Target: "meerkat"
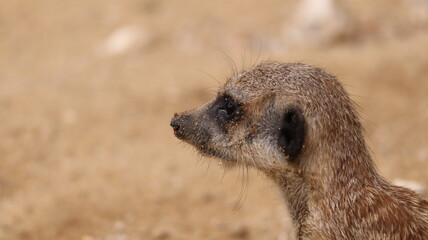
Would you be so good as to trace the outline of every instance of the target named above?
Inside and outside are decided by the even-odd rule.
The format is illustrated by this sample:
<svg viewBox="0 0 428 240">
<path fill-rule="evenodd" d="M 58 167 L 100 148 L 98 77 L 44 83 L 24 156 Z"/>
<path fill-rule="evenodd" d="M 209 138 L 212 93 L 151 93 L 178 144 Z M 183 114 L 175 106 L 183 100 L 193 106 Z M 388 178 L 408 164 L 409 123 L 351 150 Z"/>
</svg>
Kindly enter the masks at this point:
<svg viewBox="0 0 428 240">
<path fill-rule="evenodd" d="M 329 239 L 413 239 L 428 239 L 428 202 L 411 190 L 401 187 L 393 186 L 377 173 L 363 134 L 363 128 L 353 102 L 336 77 L 319 68 L 299 63 L 290 63 L 286 64 L 272 61 L 266 61 L 229 78 L 213 100 L 198 108 L 175 115 L 170 122 L 176 137 L 194 146 L 202 155 L 219 158 L 225 164 L 251 166 L 263 172 L 279 186 L 289 210 L 296 230 L 296 238 L 303 240 L 314 239 L 318 240 Z"/>
</svg>

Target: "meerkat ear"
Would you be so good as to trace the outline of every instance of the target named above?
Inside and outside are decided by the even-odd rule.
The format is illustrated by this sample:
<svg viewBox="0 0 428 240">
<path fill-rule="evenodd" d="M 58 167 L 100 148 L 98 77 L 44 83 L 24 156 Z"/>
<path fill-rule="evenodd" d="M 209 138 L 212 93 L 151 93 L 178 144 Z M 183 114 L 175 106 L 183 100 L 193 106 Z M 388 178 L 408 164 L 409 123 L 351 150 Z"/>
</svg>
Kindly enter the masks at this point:
<svg viewBox="0 0 428 240">
<path fill-rule="evenodd" d="M 278 144 L 281 151 L 283 151 L 286 156 L 288 156 L 291 161 L 295 161 L 302 149 L 304 144 L 305 136 L 305 120 L 303 115 L 300 109 L 294 106 L 287 109 L 282 117 L 280 124 L 279 133 Z"/>
</svg>

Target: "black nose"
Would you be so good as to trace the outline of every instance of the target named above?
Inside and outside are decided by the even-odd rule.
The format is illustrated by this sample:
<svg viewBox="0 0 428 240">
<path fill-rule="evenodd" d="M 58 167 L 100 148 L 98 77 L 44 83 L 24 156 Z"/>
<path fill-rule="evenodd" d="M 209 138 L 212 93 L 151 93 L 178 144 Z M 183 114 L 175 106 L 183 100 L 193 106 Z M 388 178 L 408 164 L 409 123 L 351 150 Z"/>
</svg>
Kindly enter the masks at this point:
<svg viewBox="0 0 428 240">
<path fill-rule="evenodd" d="M 178 131 L 180 129 L 179 120 L 178 122 L 178 117 L 176 116 L 171 120 L 170 125 L 172 127 L 174 131 Z"/>
<path fill-rule="evenodd" d="M 192 118 L 190 115 L 186 114 L 175 114 L 173 118 L 171 120 L 170 125 L 173 129 L 174 130 L 174 134 L 177 138 L 182 139 L 187 138 L 185 137 L 192 133 L 190 132 L 189 131 L 189 124 L 193 123 L 192 122 Z"/>
</svg>

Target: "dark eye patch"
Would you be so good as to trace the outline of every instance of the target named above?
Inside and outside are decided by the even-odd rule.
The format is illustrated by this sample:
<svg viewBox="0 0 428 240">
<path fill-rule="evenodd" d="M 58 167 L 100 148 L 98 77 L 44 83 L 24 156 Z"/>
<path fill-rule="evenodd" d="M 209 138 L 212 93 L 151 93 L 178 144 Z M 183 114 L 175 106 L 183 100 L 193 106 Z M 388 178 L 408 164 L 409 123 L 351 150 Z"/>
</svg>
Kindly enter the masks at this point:
<svg viewBox="0 0 428 240">
<path fill-rule="evenodd" d="M 222 127 L 226 127 L 228 124 L 236 122 L 242 117 L 243 113 L 243 109 L 242 104 L 241 104 L 234 100 L 231 96 L 227 95 L 220 95 L 214 103 L 211 108 L 211 114 Z"/>
</svg>

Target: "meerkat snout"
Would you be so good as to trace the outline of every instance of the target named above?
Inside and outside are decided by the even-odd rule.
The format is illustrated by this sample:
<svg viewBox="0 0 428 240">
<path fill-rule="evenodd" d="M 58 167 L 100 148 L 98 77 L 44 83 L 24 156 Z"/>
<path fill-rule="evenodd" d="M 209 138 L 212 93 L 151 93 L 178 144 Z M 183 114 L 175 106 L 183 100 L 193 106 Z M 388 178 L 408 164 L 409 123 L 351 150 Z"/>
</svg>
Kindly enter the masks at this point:
<svg viewBox="0 0 428 240">
<path fill-rule="evenodd" d="M 174 129 L 174 133 L 177 138 L 187 142 L 195 146 L 199 149 L 203 149 L 206 148 L 208 141 L 211 137 L 208 131 L 204 127 L 203 121 L 199 121 L 198 116 L 196 116 L 190 112 L 179 114 L 175 114 L 169 125 Z"/>
<path fill-rule="evenodd" d="M 172 119 L 170 124 L 178 138 L 192 145 L 205 156 L 216 157 L 234 165 L 242 165 L 251 166 L 261 171 L 276 182 L 283 194 L 295 226 L 298 239 L 428 239 L 428 202 L 410 190 L 391 185 L 378 174 L 365 142 L 363 128 L 352 101 L 338 80 L 332 75 L 318 68 L 298 63 L 283 63 L 267 61 L 228 79 L 213 100 L 198 108 L 178 114 Z"/>
<path fill-rule="evenodd" d="M 187 123 L 191 121 L 189 115 L 181 115 L 175 114 L 174 118 L 171 120 L 170 125 L 173 128 L 175 136 L 180 139 L 184 139 L 185 138 L 186 128 Z"/>
</svg>

